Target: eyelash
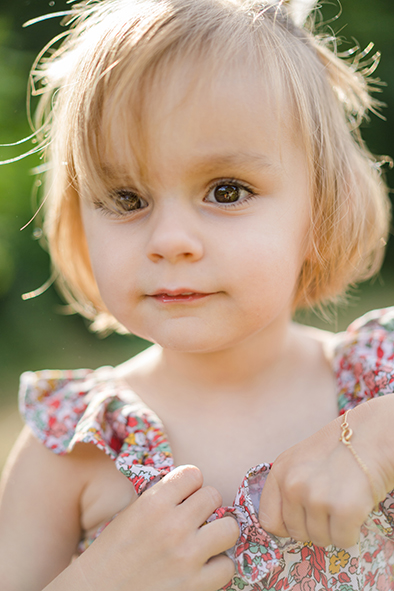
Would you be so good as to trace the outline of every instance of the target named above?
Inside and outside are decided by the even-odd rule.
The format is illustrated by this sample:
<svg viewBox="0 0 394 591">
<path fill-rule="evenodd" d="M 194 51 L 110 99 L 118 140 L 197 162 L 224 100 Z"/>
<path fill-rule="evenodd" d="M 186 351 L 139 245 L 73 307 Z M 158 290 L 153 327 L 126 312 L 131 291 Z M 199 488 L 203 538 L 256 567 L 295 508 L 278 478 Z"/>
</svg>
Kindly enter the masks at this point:
<svg viewBox="0 0 394 591">
<path fill-rule="evenodd" d="M 95 201 L 94 204 L 95 208 L 99 210 L 104 215 L 108 217 L 115 218 L 120 218 L 133 215 L 139 211 L 146 208 L 144 207 L 133 210 L 128 211 L 120 206 L 117 209 L 116 204 L 116 199 L 121 199 L 122 194 L 128 194 L 136 196 L 140 201 L 143 200 L 137 193 L 132 190 L 124 189 L 121 189 L 110 192 L 111 203 L 113 207 L 107 203 L 100 201 Z"/>
<path fill-rule="evenodd" d="M 216 181 L 210 186 L 204 201 L 206 203 L 212 203 L 222 209 L 228 209 L 241 206 L 248 202 L 256 197 L 256 193 L 248 186 L 233 178 L 226 178 Z M 207 198 L 213 191 L 222 186 L 232 186 L 237 188 L 238 190 L 247 192 L 247 196 L 234 202 L 227 202 L 229 203 L 214 201 L 208 201 Z M 121 211 L 121 206 L 118 211 L 116 207 L 112 208 L 105 203 L 100 201 L 95 201 L 94 204 L 95 208 L 101 211 L 105 215 L 109 217 L 121 218 L 127 216 L 132 216 L 146 208 L 146 206 L 133 210 L 125 210 Z M 138 194 L 131 190 L 121 189 L 112 192 L 113 201 L 115 204 L 115 199 L 120 197 L 122 193 L 129 193 L 138 197 Z M 143 198 L 139 197 L 140 200 L 145 201 Z"/>
<path fill-rule="evenodd" d="M 204 201 L 209 203 L 213 203 L 223 209 L 227 209 L 243 205 L 256 197 L 256 193 L 254 192 L 252 188 L 247 185 L 242 183 L 238 180 L 234 178 L 224 178 L 214 182 L 210 187 L 208 191 L 208 195 L 217 188 L 221 186 L 232 186 L 236 187 L 240 190 L 246 191 L 248 194 L 247 196 L 234 202 L 224 203 L 209 201 L 204 197 Z"/>
</svg>

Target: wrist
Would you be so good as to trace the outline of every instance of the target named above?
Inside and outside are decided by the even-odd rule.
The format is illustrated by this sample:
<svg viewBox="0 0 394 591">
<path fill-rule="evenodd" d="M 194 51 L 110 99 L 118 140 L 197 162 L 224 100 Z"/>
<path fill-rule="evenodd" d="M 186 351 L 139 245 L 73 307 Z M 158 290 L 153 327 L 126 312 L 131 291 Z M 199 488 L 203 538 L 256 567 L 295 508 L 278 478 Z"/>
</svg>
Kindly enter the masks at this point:
<svg viewBox="0 0 394 591">
<path fill-rule="evenodd" d="M 350 429 L 352 429 L 351 444 L 355 453 L 361 461 L 360 469 L 369 473 L 368 479 L 379 502 L 385 498 L 386 494 L 394 489 L 394 431 L 392 427 L 394 415 L 394 396 L 388 395 L 373 399 L 359 405 L 350 411 L 347 416 Z M 340 419 L 340 425 L 343 425 L 343 415 Z M 340 434 L 344 431 L 341 427 Z M 362 463 L 366 469 L 362 468 Z"/>
<path fill-rule="evenodd" d="M 377 508 L 379 501 L 379 496 L 376 491 L 376 488 L 374 480 L 368 467 L 365 463 L 360 457 L 354 448 L 352 444 L 351 440 L 353 436 L 353 431 L 350 427 L 348 420 L 348 416 L 351 410 L 347 410 L 343 416 L 343 420 L 341 424 L 341 433 L 340 440 L 347 448 L 352 454 L 358 465 L 367 478 L 368 479 L 372 496 L 373 497 L 374 507 Z"/>
<path fill-rule="evenodd" d="M 85 571 L 81 562 L 81 556 L 75 560 L 50 583 L 42 591 L 68 591 L 72 588 L 72 591 L 93 591 L 93 588 Z M 95 586 L 95 591 L 99 591 L 99 587 Z M 100 587 L 101 590 L 104 591 L 104 588 Z"/>
</svg>

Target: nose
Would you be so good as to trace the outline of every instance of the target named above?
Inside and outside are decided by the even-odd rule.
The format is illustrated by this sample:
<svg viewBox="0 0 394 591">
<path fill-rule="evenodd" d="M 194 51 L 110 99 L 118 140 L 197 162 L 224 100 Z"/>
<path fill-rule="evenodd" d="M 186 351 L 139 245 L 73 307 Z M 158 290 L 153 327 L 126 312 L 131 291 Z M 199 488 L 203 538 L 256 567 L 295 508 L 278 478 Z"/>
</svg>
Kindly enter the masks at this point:
<svg viewBox="0 0 394 591">
<path fill-rule="evenodd" d="M 173 264 L 182 261 L 194 262 L 200 260 L 203 255 L 203 244 L 197 228 L 196 214 L 185 207 L 183 208 L 177 203 L 167 203 L 167 206 L 163 207 L 152 216 L 152 230 L 150 234 L 147 246 L 147 255 L 150 260 L 154 262 L 165 260 Z"/>
</svg>

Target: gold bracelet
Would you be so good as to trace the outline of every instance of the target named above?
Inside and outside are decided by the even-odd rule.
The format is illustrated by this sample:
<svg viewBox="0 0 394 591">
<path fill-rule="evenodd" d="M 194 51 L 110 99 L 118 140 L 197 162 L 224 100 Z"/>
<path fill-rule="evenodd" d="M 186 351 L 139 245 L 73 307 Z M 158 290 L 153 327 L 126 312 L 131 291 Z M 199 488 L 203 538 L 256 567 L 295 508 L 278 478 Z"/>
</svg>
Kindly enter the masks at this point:
<svg viewBox="0 0 394 591">
<path fill-rule="evenodd" d="M 344 415 L 343 421 L 341 425 L 342 432 L 341 434 L 340 441 L 344 443 L 352 453 L 358 464 L 368 479 L 371 489 L 373 497 L 374 503 L 374 510 L 378 509 L 378 501 L 372 477 L 368 468 L 361 458 L 359 456 L 353 447 L 350 441 L 353 434 L 353 430 L 350 427 L 347 420 L 348 413 L 351 411 L 347 410 Z"/>
</svg>

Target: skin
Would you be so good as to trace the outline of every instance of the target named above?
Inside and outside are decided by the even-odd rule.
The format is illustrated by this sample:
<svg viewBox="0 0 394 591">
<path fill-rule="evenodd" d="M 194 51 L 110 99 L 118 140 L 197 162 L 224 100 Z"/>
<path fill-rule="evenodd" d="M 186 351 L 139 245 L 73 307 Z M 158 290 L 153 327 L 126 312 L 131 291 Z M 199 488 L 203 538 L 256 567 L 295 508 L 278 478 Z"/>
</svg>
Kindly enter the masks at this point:
<svg viewBox="0 0 394 591">
<path fill-rule="evenodd" d="M 266 91 L 250 71 L 249 76 L 237 70 L 222 72 L 212 85 L 209 80 L 190 91 L 183 70 L 176 72 L 171 81 L 166 81 L 169 91 L 154 89 L 149 96 L 145 126 L 145 176 L 139 175 L 122 139 L 112 142 L 104 158 L 106 167 L 111 171 L 110 191 L 125 190 L 141 198 L 139 209 L 118 214 L 94 206 L 95 195 L 89 195 L 89 187 L 83 187 L 82 214 L 94 274 L 104 303 L 127 329 L 169 350 L 192 353 L 218 353 L 235 359 L 238 347 L 246 343 L 249 350 L 262 345 L 268 363 L 282 347 L 287 335 L 295 287 L 305 254 L 310 221 L 310 200 L 305 159 L 302 148 L 293 142 L 288 129 L 280 126 Z M 167 305 L 152 296 L 155 292 L 175 290 L 211 294 L 204 299 L 193 302 Z M 239 201 L 230 205 L 215 202 L 214 187 L 232 179 L 239 185 Z M 115 119 L 111 136 L 123 137 Z M 268 353 L 274 342 L 275 352 Z"/>
<path fill-rule="evenodd" d="M 338 443 L 343 417 L 331 422 L 312 436 L 281 454 L 275 463 L 261 495 L 259 517 L 262 526 L 276 535 L 307 541 L 311 540 L 318 546 L 334 545 L 345 549 L 357 543 L 360 533 L 360 527 L 374 506 L 374 500 L 380 503 L 394 487 L 394 474 L 392 458 L 393 439 L 390 433 L 390 424 L 394 409 L 393 396 L 387 396 L 366 402 L 352 410 L 348 418 L 354 433 L 352 444 L 366 465 L 375 487 L 373 491 L 368 478 L 345 445 Z"/>
<path fill-rule="evenodd" d="M 107 465 L 102 454 L 92 446 L 81 444 L 70 455 L 58 457 L 42 446 L 29 432 L 25 431 L 20 439 L 11 467 L 7 468 L 6 485 L 2 491 L 0 542 L 1 550 L 0 567 L 3 591 L 24 590 L 81 590 L 116 591 L 144 589 L 154 591 L 159 588 L 167 591 L 200 590 L 215 591 L 229 581 L 234 571 L 232 561 L 221 553 L 234 544 L 239 534 L 238 526 L 232 518 L 225 518 L 201 528 L 205 520 L 221 503 L 221 497 L 213 487 L 203 486 L 201 472 L 193 466 L 179 467 L 138 499 L 134 496 L 121 513 L 106 529 L 97 541 L 93 544 L 76 560 L 70 562 L 80 536 L 79 511 L 84 491 L 94 479 L 94 473 L 107 471 L 107 477 L 117 496 L 116 470 L 110 460 Z"/>
<path fill-rule="evenodd" d="M 124 372 L 130 383 L 164 420 L 175 450 L 185 449 L 185 438 L 178 437 L 170 414 L 182 420 L 183 395 L 171 393 L 179 379 L 172 375 L 166 392 L 165 384 L 171 369 L 186 367 L 188 395 L 184 412 L 194 399 L 190 382 L 200 375 L 208 376 L 205 391 L 223 401 L 219 383 L 227 379 L 242 386 L 249 380 L 249 401 L 256 403 L 257 416 L 268 416 L 271 405 L 279 415 L 269 383 L 273 381 L 280 392 L 280 372 L 295 363 L 310 375 L 310 342 L 290 323 L 291 309 L 301 264 L 308 255 L 308 234 L 310 227 L 310 200 L 304 151 L 289 121 L 277 118 L 266 88 L 252 71 L 242 73 L 236 68 L 188 92 L 187 71 L 176 71 L 167 83 L 169 90 L 158 87 L 149 99 L 145 124 L 146 165 L 143 179 L 114 145 L 106 161 L 113 174 L 113 186 L 140 198 L 132 211 L 113 213 L 86 200 L 82 202 L 82 215 L 94 273 L 105 305 L 126 328 L 163 347 L 142 379 L 151 382 L 150 387 L 142 384 L 137 371 Z M 347 449 L 338 444 L 341 418 L 282 456 L 278 447 L 271 452 L 276 462 L 261 499 L 260 520 L 269 532 L 326 545 L 334 542 L 345 547 L 356 543 L 360 526 L 372 507 L 373 495 L 368 481 Z M 314 394 L 319 381 L 325 394 L 322 406 L 326 419 L 338 415 L 333 406 L 334 384 L 321 357 L 318 366 L 323 378 L 307 385 Z M 234 208 L 217 202 L 212 186 L 225 183 L 227 177 L 253 193 L 251 200 L 243 189 Z M 309 431 L 307 426 L 290 405 L 287 421 L 282 408 L 280 412 L 293 444 Z M 353 478 L 345 496 L 335 473 L 341 463 Z M 170 301 L 171 290 L 210 295 L 190 301 Z M 293 369 L 294 398 L 306 406 L 311 403 L 303 391 L 297 392 L 297 369 Z M 364 494 L 359 507 L 354 500 L 361 479 Z M 378 496 L 384 495 L 391 480 L 378 483 Z M 201 467 L 201 455 L 193 453 L 193 444 L 188 444 L 188 457 L 195 457 Z M 205 393 L 199 387 L 195 395 L 200 406 Z M 208 424 L 206 405 L 199 427 Z M 313 432 L 323 417 L 312 416 Z M 227 388 L 226 398 L 241 412 Z M 115 124 L 113 137 L 122 137 Z M 269 443 L 265 440 L 262 447 L 269 453 Z M 259 387 L 250 387 L 251 377 Z M 294 458 L 302 458 L 302 469 Z M 221 482 L 230 480 L 222 473 Z M 171 413 L 165 409 L 172 401 Z M 344 498 L 342 508 L 337 498 Z"/>
<path fill-rule="evenodd" d="M 67 457 L 54 456 L 25 431 L 6 470 L 0 507 L 0 572 L 6 591 L 71 589 L 174 591 L 214 591 L 224 586 L 234 574 L 233 562 L 222 553 L 234 545 L 240 531 L 231 516 L 201 527 L 208 516 L 220 505 L 230 504 L 247 468 L 261 461 L 275 461 L 261 498 L 259 519 L 269 532 L 325 545 L 349 546 L 356 542 L 361 525 L 374 503 L 368 480 L 339 438 L 340 427 L 328 345 L 331 336 L 293 325 L 289 318 L 301 265 L 308 253 L 310 202 L 304 153 L 290 122 L 276 117 L 267 90 L 252 70 L 232 67 L 213 80 L 205 79 L 191 89 L 185 70 L 173 69 L 146 102 L 144 171 L 139 170 L 128 150 L 124 130 L 115 119 L 104 157 L 110 174 L 113 205 L 109 210 L 82 186 L 81 212 L 93 270 L 102 298 L 111 313 L 129 330 L 157 344 L 117 369 L 118 373 L 162 419 L 178 468 L 137 499 L 130 482 L 117 472 L 111 460 L 92 446 L 80 444 Z M 391 396 L 361 406 L 350 413 L 355 446 L 369 467 L 380 499 L 394 486 Z M 118 516 L 83 555 L 69 565 L 82 531 L 91 532 L 119 511 Z M 229 206 L 217 201 L 214 186 L 237 186 L 237 204 Z"/>
</svg>

